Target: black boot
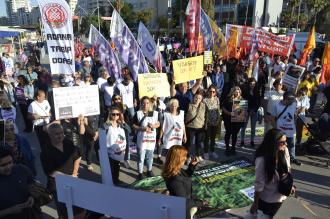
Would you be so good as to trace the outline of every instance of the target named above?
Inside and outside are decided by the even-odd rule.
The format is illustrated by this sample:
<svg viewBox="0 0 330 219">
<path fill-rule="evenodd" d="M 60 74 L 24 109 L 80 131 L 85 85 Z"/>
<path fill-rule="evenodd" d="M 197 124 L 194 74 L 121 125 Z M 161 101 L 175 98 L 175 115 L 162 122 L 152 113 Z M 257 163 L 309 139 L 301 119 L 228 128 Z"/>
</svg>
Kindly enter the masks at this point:
<svg viewBox="0 0 330 219">
<path fill-rule="evenodd" d="M 231 147 L 230 151 L 230 155 L 231 155 L 235 156 L 236 154 L 236 149 L 233 145 L 233 147 Z"/>
<path fill-rule="evenodd" d="M 225 152 L 226 156 L 229 156 L 230 154 L 230 150 L 229 145 L 226 145 L 226 151 Z"/>
</svg>

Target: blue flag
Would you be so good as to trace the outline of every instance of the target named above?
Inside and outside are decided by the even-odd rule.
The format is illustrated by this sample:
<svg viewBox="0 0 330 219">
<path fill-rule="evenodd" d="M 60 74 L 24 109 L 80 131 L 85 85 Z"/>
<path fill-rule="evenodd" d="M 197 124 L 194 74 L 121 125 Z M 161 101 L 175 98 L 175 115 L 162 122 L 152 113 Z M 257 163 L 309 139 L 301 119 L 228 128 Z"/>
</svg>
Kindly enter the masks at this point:
<svg viewBox="0 0 330 219">
<path fill-rule="evenodd" d="M 98 30 L 92 25 L 91 24 L 89 35 L 89 43 L 93 45 L 94 51 L 95 53 L 99 58 L 104 68 L 106 68 L 109 73 L 109 74 L 117 79 L 121 78 L 121 67 L 120 62 L 117 55 L 114 52 L 110 44 Z"/>
<path fill-rule="evenodd" d="M 121 57 L 123 61 L 129 68 L 134 81 L 137 81 L 137 73 L 149 73 L 149 69 L 144 56 L 137 42 L 128 27 L 115 9 L 112 14 L 112 19 L 110 29 L 110 36 L 118 50 L 118 52 Z"/>
<path fill-rule="evenodd" d="M 204 48 L 207 52 L 208 51 L 212 50 L 213 46 L 213 38 L 212 29 L 207 16 L 203 9 L 201 9 L 201 20 L 200 25 L 201 33 L 203 37 L 204 44 Z"/>
</svg>

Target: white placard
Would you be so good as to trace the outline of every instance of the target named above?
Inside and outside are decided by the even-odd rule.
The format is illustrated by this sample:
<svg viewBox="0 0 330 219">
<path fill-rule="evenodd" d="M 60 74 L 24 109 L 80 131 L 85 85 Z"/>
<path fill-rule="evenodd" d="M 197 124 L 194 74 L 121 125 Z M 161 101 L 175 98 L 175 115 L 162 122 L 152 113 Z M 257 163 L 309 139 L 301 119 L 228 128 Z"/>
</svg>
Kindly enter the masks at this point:
<svg viewBox="0 0 330 219">
<path fill-rule="evenodd" d="M 282 82 L 287 88 L 288 89 L 292 90 L 296 90 L 297 87 L 299 83 L 301 77 L 305 70 L 305 68 L 297 65 L 291 64 L 290 63 L 287 67 L 285 75 L 283 77 Z"/>
<path fill-rule="evenodd" d="M 100 114 L 99 96 L 98 85 L 90 85 L 88 86 L 82 86 L 66 87 L 54 88 L 53 91 L 54 104 L 55 114 L 56 119 L 74 118 L 79 116 L 81 114 L 85 116 L 98 115 Z"/>
<path fill-rule="evenodd" d="M 110 215 L 117 218 L 130 219 L 181 219 L 186 218 L 186 198 L 171 196 L 166 195 L 129 189 L 106 185 L 81 179 L 80 179 L 65 175 L 56 175 L 56 189 L 59 201 L 65 203 L 68 209 L 68 219 L 73 218 L 72 211 L 72 205 L 87 209 L 96 212 L 107 215 Z"/>
</svg>

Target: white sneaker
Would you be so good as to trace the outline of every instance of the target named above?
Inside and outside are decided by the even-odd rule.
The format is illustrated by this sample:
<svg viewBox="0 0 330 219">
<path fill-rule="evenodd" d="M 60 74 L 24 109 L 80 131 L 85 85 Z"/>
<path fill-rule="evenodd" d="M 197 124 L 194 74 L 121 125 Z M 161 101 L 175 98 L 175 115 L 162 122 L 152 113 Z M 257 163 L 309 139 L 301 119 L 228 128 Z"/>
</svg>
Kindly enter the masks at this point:
<svg viewBox="0 0 330 219">
<path fill-rule="evenodd" d="M 213 159 L 218 159 L 219 157 L 215 152 L 211 152 L 210 155 Z"/>
<path fill-rule="evenodd" d="M 203 157 L 205 160 L 209 160 L 209 154 L 208 153 L 204 153 L 203 156 Z"/>
<path fill-rule="evenodd" d="M 203 156 L 198 156 L 197 159 L 199 162 L 203 162 L 205 160 L 201 157 Z"/>
</svg>

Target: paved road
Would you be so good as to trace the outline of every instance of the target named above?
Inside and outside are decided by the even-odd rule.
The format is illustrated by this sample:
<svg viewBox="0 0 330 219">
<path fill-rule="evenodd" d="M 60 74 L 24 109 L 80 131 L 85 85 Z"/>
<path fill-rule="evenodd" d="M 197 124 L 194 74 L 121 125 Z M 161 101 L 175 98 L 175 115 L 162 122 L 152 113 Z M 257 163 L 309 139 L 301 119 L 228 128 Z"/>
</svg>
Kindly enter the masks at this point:
<svg viewBox="0 0 330 219">
<path fill-rule="evenodd" d="M 304 218 L 308 219 L 317 218 L 327 219 L 330 218 L 330 171 L 325 162 L 330 158 L 323 156 L 324 157 L 306 156 L 302 157 L 298 155 L 298 159 L 304 164 L 301 166 L 293 166 L 293 172 L 297 189 L 298 198 L 289 197 L 284 203 L 275 218 L 278 219 L 292 218 L 293 219 Z M 40 155 L 40 147 L 37 139 L 34 133 L 29 134 L 23 133 L 23 135 L 27 137 L 32 147 L 33 152 L 37 159 L 36 162 L 38 174 L 38 178 L 42 183 L 46 184 L 46 178 L 42 170 L 39 157 Z M 94 172 L 90 172 L 85 169 L 85 163 L 83 160 L 81 167 L 79 177 L 99 182 L 101 181 L 100 174 L 100 169 L 97 164 L 93 164 L 94 168 Z M 120 180 L 126 184 L 134 182 L 137 175 L 136 168 L 136 163 L 132 162 L 134 170 L 121 167 Z M 55 209 L 53 203 L 48 206 L 43 207 L 45 218 L 58 218 Z M 238 148 L 238 152 L 237 156 L 245 156 L 251 159 L 253 158 L 254 149 L 248 148 Z M 244 208 L 242 209 L 234 209 L 230 211 L 236 215 L 242 216 L 247 214 L 249 208 Z M 217 148 L 216 151 L 220 158 L 218 161 L 224 161 L 227 159 L 222 148 Z M 160 174 L 160 166 L 155 163 L 154 172 L 157 176 Z M 23 128 L 19 121 L 23 121 L 20 113 L 18 113 L 18 126 L 21 131 Z M 219 213 L 219 216 L 227 217 L 228 215 L 223 213 Z M 215 162 L 213 161 L 207 161 L 206 164 L 210 162 Z"/>
</svg>

